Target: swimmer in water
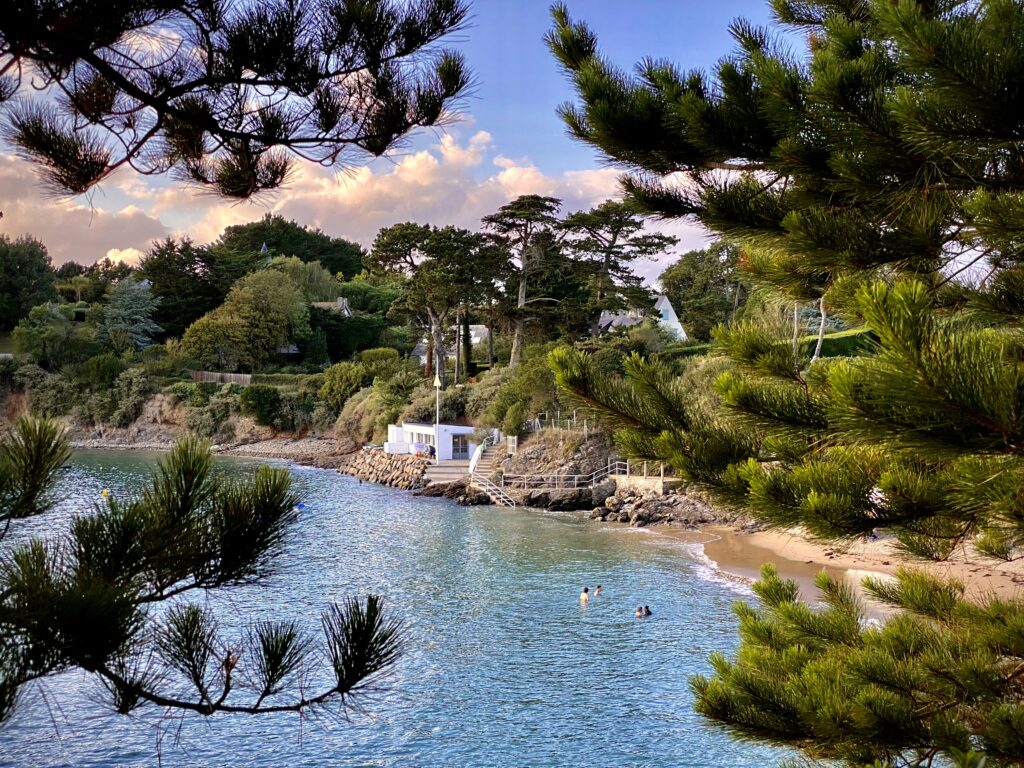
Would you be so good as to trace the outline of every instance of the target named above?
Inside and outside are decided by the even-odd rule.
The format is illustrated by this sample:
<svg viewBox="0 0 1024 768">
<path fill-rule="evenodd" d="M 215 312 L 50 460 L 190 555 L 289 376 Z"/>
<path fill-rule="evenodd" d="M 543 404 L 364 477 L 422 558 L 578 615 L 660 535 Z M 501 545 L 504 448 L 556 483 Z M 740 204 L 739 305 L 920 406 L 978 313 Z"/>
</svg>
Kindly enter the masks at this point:
<svg viewBox="0 0 1024 768">
<path fill-rule="evenodd" d="M 645 616 L 643 606 L 641 606 L 636 609 L 635 614 L 634 613 L 635 618 L 642 618 Z"/>
<path fill-rule="evenodd" d="M 652 613 L 649 607 L 650 606 L 644 605 L 643 608 L 644 616 L 647 617 L 652 615 Z"/>
<path fill-rule="evenodd" d="M 587 605 L 589 601 L 590 597 L 589 592 L 589 587 L 584 587 L 580 595 L 580 601 L 583 606 Z"/>
<path fill-rule="evenodd" d="M 595 589 L 594 596 L 600 596 L 602 591 L 602 587 L 599 583 L 599 585 L 597 585 Z"/>
</svg>

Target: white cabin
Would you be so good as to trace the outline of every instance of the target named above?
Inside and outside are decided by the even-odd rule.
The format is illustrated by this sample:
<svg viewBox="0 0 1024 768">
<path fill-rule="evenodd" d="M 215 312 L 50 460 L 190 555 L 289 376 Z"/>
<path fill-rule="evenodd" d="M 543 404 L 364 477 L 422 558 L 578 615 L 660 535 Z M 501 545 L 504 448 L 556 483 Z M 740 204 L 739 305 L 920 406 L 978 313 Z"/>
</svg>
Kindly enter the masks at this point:
<svg viewBox="0 0 1024 768">
<path fill-rule="evenodd" d="M 436 461 L 469 460 L 478 445 L 473 439 L 476 427 L 461 425 L 409 423 L 405 422 L 400 425 L 388 425 L 388 438 L 383 448 L 386 454 L 413 454 L 418 453 L 429 454 L 429 447 L 435 448 Z"/>
</svg>

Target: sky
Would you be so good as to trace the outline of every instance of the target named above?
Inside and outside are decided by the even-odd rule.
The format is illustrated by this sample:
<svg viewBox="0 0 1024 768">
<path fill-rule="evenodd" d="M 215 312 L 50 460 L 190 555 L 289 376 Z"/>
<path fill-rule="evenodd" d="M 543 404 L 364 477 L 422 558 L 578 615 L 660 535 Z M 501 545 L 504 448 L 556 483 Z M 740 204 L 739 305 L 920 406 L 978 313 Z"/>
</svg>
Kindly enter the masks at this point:
<svg viewBox="0 0 1024 768">
<path fill-rule="evenodd" d="M 0 144 L 0 233 L 13 237 L 30 234 L 43 241 L 56 265 L 72 260 L 87 264 L 106 257 L 135 262 L 153 240 L 186 235 L 201 243 L 215 240 L 225 226 L 257 220 L 269 211 L 368 246 L 379 228 L 404 221 L 477 228 L 480 218 L 521 194 L 544 194 L 563 198 L 565 212 L 588 208 L 619 193 L 618 170 L 606 166 L 594 150 L 568 137 L 555 111 L 574 95 L 542 39 L 550 27 L 549 0 L 472 0 L 472 16 L 467 28 L 451 37 L 447 44 L 463 52 L 474 74 L 473 93 L 458 106 L 459 121 L 444 129 L 419 130 L 402 150 L 382 159 L 352 158 L 345 168 L 325 169 L 302 163 L 287 187 L 255 202 L 225 202 L 190 186 L 120 171 L 86 196 L 56 200 L 41 191 L 31 166 Z M 767 24 L 768 10 L 765 0 L 568 0 L 571 14 L 586 21 L 597 34 L 603 54 L 626 70 L 645 57 L 666 58 L 684 69 L 712 69 L 719 58 L 735 50 L 727 26 L 736 16 Z M 704 247 L 708 234 L 691 222 L 650 225 L 681 238 L 677 250 Z M 646 279 L 653 280 L 673 259 L 670 254 L 637 266 Z"/>
</svg>

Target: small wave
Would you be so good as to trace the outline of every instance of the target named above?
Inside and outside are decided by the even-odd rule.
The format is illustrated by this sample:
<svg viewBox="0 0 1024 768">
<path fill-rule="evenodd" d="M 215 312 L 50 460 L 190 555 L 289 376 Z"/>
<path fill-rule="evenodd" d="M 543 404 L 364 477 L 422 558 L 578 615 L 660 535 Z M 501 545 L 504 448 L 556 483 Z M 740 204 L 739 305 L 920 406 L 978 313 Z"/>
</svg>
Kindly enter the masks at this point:
<svg viewBox="0 0 1024 768">
<path fill-rule="evenodd" d="M 754 580 L 722 570 L 717 563 L 706 554 L 702 544 L 694 543 L 678 542 L 679 546 L 694 562 L 694 572 L 705 581 L 725 586 L 737 594 L 747 597 L 754 595 L 752 585 Z"/>
</svg>

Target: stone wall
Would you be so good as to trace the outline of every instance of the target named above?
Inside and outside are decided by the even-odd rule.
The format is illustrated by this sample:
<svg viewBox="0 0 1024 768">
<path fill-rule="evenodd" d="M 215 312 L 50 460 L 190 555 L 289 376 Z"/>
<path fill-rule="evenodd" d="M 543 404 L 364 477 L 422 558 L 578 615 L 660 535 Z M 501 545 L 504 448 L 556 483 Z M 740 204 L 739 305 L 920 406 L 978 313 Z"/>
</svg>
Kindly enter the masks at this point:
<svg viewBox="0 0 1024 768">
<path fill-rule="evenodd" d="M 422 483 L 425 470 L 429 464 L 429 460 L 408 454 L 399 454 L 389 455 L 380 450 L 362 450 L 346 456 L 338 470 L 365 481 L 403 489 L 417 489 Z"/>
</svg>

